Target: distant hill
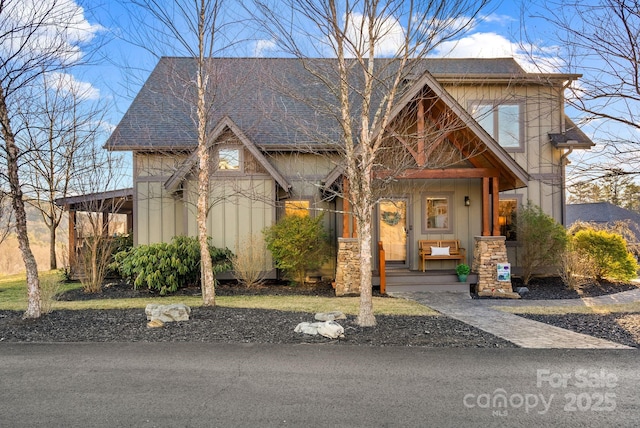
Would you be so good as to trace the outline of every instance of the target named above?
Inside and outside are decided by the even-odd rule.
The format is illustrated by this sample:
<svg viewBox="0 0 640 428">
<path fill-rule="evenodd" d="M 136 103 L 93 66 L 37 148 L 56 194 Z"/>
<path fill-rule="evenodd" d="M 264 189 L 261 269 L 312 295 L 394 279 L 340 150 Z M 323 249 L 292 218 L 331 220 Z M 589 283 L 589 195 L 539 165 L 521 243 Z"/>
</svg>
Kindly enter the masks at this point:
<svg viewBox="0 0 640 428">
<path fill-rule="evenodd" d="M 49 270 L 49 231 L 38 210 L 32 206 L 26 205 L 27 217 L 27 225 L 31 249 L 34 254 L 39 270 Z M 7 238 L 0 246 L 0 275 L 19 273 L 25 270 L 15 233 L 11 233 Z M 66 257 L 66 245 L 68 242 L 68 220 L 65 213 L 62 222 L 56 233 L 57 241 L 57 246 L 58 266 L 61 267 Z"/>
</svg>

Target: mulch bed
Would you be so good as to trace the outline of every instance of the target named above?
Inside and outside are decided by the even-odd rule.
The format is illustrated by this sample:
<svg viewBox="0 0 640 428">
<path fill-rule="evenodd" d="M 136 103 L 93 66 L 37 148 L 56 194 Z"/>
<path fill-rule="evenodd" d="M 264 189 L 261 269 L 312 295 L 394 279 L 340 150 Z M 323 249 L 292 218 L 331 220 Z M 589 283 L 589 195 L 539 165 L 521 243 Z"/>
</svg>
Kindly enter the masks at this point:
<svg viewBox="0 0 640 428">
<path fill-rule="evenodd" d="M 168 323 L 161 329 L 147 329 L 145 312 L 139 309 L 55 311 L 36 320 L 23 320 L 21 311 L 0 311 L 0 342 L 234 342 L 239 343 L 314 344 L 381 346 L 449 347 L 472 348 L 512 348 L 516 346 L 511 343 L 456 320 L 443 316 L 376 316 L 377 326 L 373 328 L 358 327 L 353 316 L 339 322 L 345 329 L 345 338 L 336 340 L 297 333 L 292 331 L 299 322 L 314 322 L 312 313 L 218 307 L 212 308 L 194 307 L 189 322 Z M 634 333 L 634 327 L 640 325 L 640 314 L 588 315 L 569 314 L 560 316 L 542 316 L 526 315 L 526 317 L 636 347 L 640 347 L 638 335 Z M 329 283 L 312 284 L 305 287 L 293 287 L 274 282 L 258 288 L 245 288 L 229 282 L 216 286 L 216 295 L 313 295 L 327 297 L 336 296 Z M 59 296 L 59 300 L 76 300 L 154 297 L 158 295 L 146 289 L 135 290 L 129 285 L 117 282 L 104 285 L 102 293 L 88 294 L 76 289 Z M 525 299 L 579 298 L 579 294 L 565 289 L 558 278 L 534 279 L 529 286 L 530 292 Z M 584 287 L 582 296 L 593 296 L 631 289 L 635 285 L 606 283 Z M 179 290 L 178 295 L 201 295 L 198 287 Z M 515 279 L 514 289 L 520 284 Z M 373 295 L 380 296 L 376 289 Z"/>
</svg>

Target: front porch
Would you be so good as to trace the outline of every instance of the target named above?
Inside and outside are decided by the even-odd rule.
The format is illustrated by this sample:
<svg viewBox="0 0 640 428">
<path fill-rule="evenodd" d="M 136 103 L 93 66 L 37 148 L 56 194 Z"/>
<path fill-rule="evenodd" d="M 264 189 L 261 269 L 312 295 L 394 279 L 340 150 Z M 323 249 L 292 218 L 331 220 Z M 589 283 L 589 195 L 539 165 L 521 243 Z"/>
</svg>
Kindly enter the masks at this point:
<svg viewBox="0 0 640 428">
<path fill-rule="evenodd" d="M 423 272 L 420 270 L 398 269 L 387 269 L 385 272 L 386 285 L 385 283 L 386 292 L 456 292 L 469 294 L 472 286 L 476 284 L 478 280 L 478 276 L 474 273 L 470 274 L 465 282 L 459 282 L 455 270 L 451 269 L 443 270 L 434 270 Z M 381 281 L 380 271 L 373 271 L 372 283 L 374 287 L 380 287 Z"/>
</svg>

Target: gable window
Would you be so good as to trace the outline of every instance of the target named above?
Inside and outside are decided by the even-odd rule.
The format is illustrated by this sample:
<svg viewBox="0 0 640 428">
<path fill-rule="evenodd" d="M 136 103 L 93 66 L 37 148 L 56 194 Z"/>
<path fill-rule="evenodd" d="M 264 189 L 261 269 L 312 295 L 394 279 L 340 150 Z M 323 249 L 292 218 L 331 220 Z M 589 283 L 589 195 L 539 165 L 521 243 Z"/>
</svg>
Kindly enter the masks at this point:
<svg viewBox="0 0 640 428">
<path fill-rule="evenodd" d="M 471 113 L 474 118 L 501 146 L 509 151 L 517 151 L 523 149 L 523 143 L 522 104 L 518 103 L 508 103 L 502 104 L 480 103 L 473 103 L 471 107 Z"/>
<path fill-rule="evenodd" d="M 287 200 L 284 205 L 285 211 L 285 216 L 295 216 L 308 217 L 310 214 L 310 200 Z"/>
<path fill-rule="evenodd" d="M 453 215 L 452 210 L 452 195 L 448 194 L 430 194 L 423 197 L 423 233 L 451 233 L 453 229 L 452 224 Z"/>
<path fill-rule="evenodd" d="M 500 199 L 499 202 L 499 217 L 498 217 L 501 235 L 506 237 L 506 241 L 517 241 L 516 230 L 516 225 L 515 223 L 517 214 L 518 200 L 516 199 Z"/>
<path fill-rule="evenodd" d="M 218 152 L 218 169 L 222 171 L 240 171 L 240 148 L 220 148 Z"/>
</svg>

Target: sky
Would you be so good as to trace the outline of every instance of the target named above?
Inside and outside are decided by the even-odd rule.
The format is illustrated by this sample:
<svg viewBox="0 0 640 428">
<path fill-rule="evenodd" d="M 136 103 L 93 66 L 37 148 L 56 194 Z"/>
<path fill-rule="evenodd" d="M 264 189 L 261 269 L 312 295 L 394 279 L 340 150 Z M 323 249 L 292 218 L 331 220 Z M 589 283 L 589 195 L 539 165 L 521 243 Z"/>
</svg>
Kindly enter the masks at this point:
<svg viewBox="0 0 640 428">
<path fill-rule="evenodd" d="M 87 99 L 104 101 L 109 103 L 105 136 L 116 126 L 156 63 L 159 55 L 176 55 L 176 51 L 170 49 L 165 52 L 156 51 L 155 55 L 135 43 L 137 23 L 122 6 L 120 1 L 103 0 L 95 6 L 89 1 L 87 9 L 77 5 L 76 0 L 58 0 L 62 6 L 73 11 L 77 31 L 71 36 L 80 50 L 73 54 L 86 60 L 91 54 L 89 63 L 73 69 L 71 75 L 54 76 L 60 84 L 73 85 L 77 88 L 81 88 Z M 460 37 L 442 44 L 431 55 L 438 57 L 454 57 L 469 58 L 514 57 L 525 70 L 533 72 L 553 72 L 562 71 L 557 49 L 549 42 L 552 29 L 545 25 L 544 20 L 536 18 L 536 1 L 525 1 L 527 10 L 523 12 L 519 1 L 506 0 L 496 3 L 485 13 L 473 19 L 470 30 Z M 219 55 L 246 56 L 279 56 L 274 40 L 252 31 L 250 25 L 243 24 L 243 34 L 224 41 L 233 46 L 233 51 L 215 52 Z M 402 23 L 390 20 L 387 24 L 389 36 L 377 54 L 390 56 L 402 35 Z M 21 0 L 26 4 L 35 5 L 55 0 Z M 588 125 L 582 129 L 589 135 L 592 130 Z M 521 25 L 521 16 L 525 17 L 526 26 Z M 138 44 L 147 44 L 142 38 Z M 182 50 L 177 55 L 186 55 Z M 144 18 L 147 23 L 153 20 Z M 147 46 L 155 44 L 150 41 Z"/>
<path fill-rule="evenodd" d="M 89 27 L 95 30 L 93 42 L 105 43 L 99 50 L 99 56 L 104 57 L 98 64 L 82 67 L 75 71 L 72 79 L 85 86 L 91 96 L 106 98 L 114 102 L 114 106 L 108 117 L 111 125 L 115 126 L 124 113 L 143 82 L 157 61 L 157 57 L 121 39 L 128 31 L 132 21 L 127 18 L 126 12 L 116 1 L 104 0 L 101 6 L 84 11 L 84 15 Z M 539 71 L 530 61 L 527 53 L 523 50 L 519 39 L 520 13 L 518 2 L 503 1 L 498 7 L 474 21 L 473 29 L 462 38 L 444 43 L 439 49 L 433 52 L 433 56 L 465 57 L 515 57 L 527 71 Z M 235 47 L 234 55 L 243 56 L 277 56 L 273 41 L 265 37 L 258 40 L 249 40 Z M 534 48 L 534 54 L 548 53 L 548 48 Z M 390 40 L 388 52 L 393 52 L 393 40 Z"/>
</svg>

